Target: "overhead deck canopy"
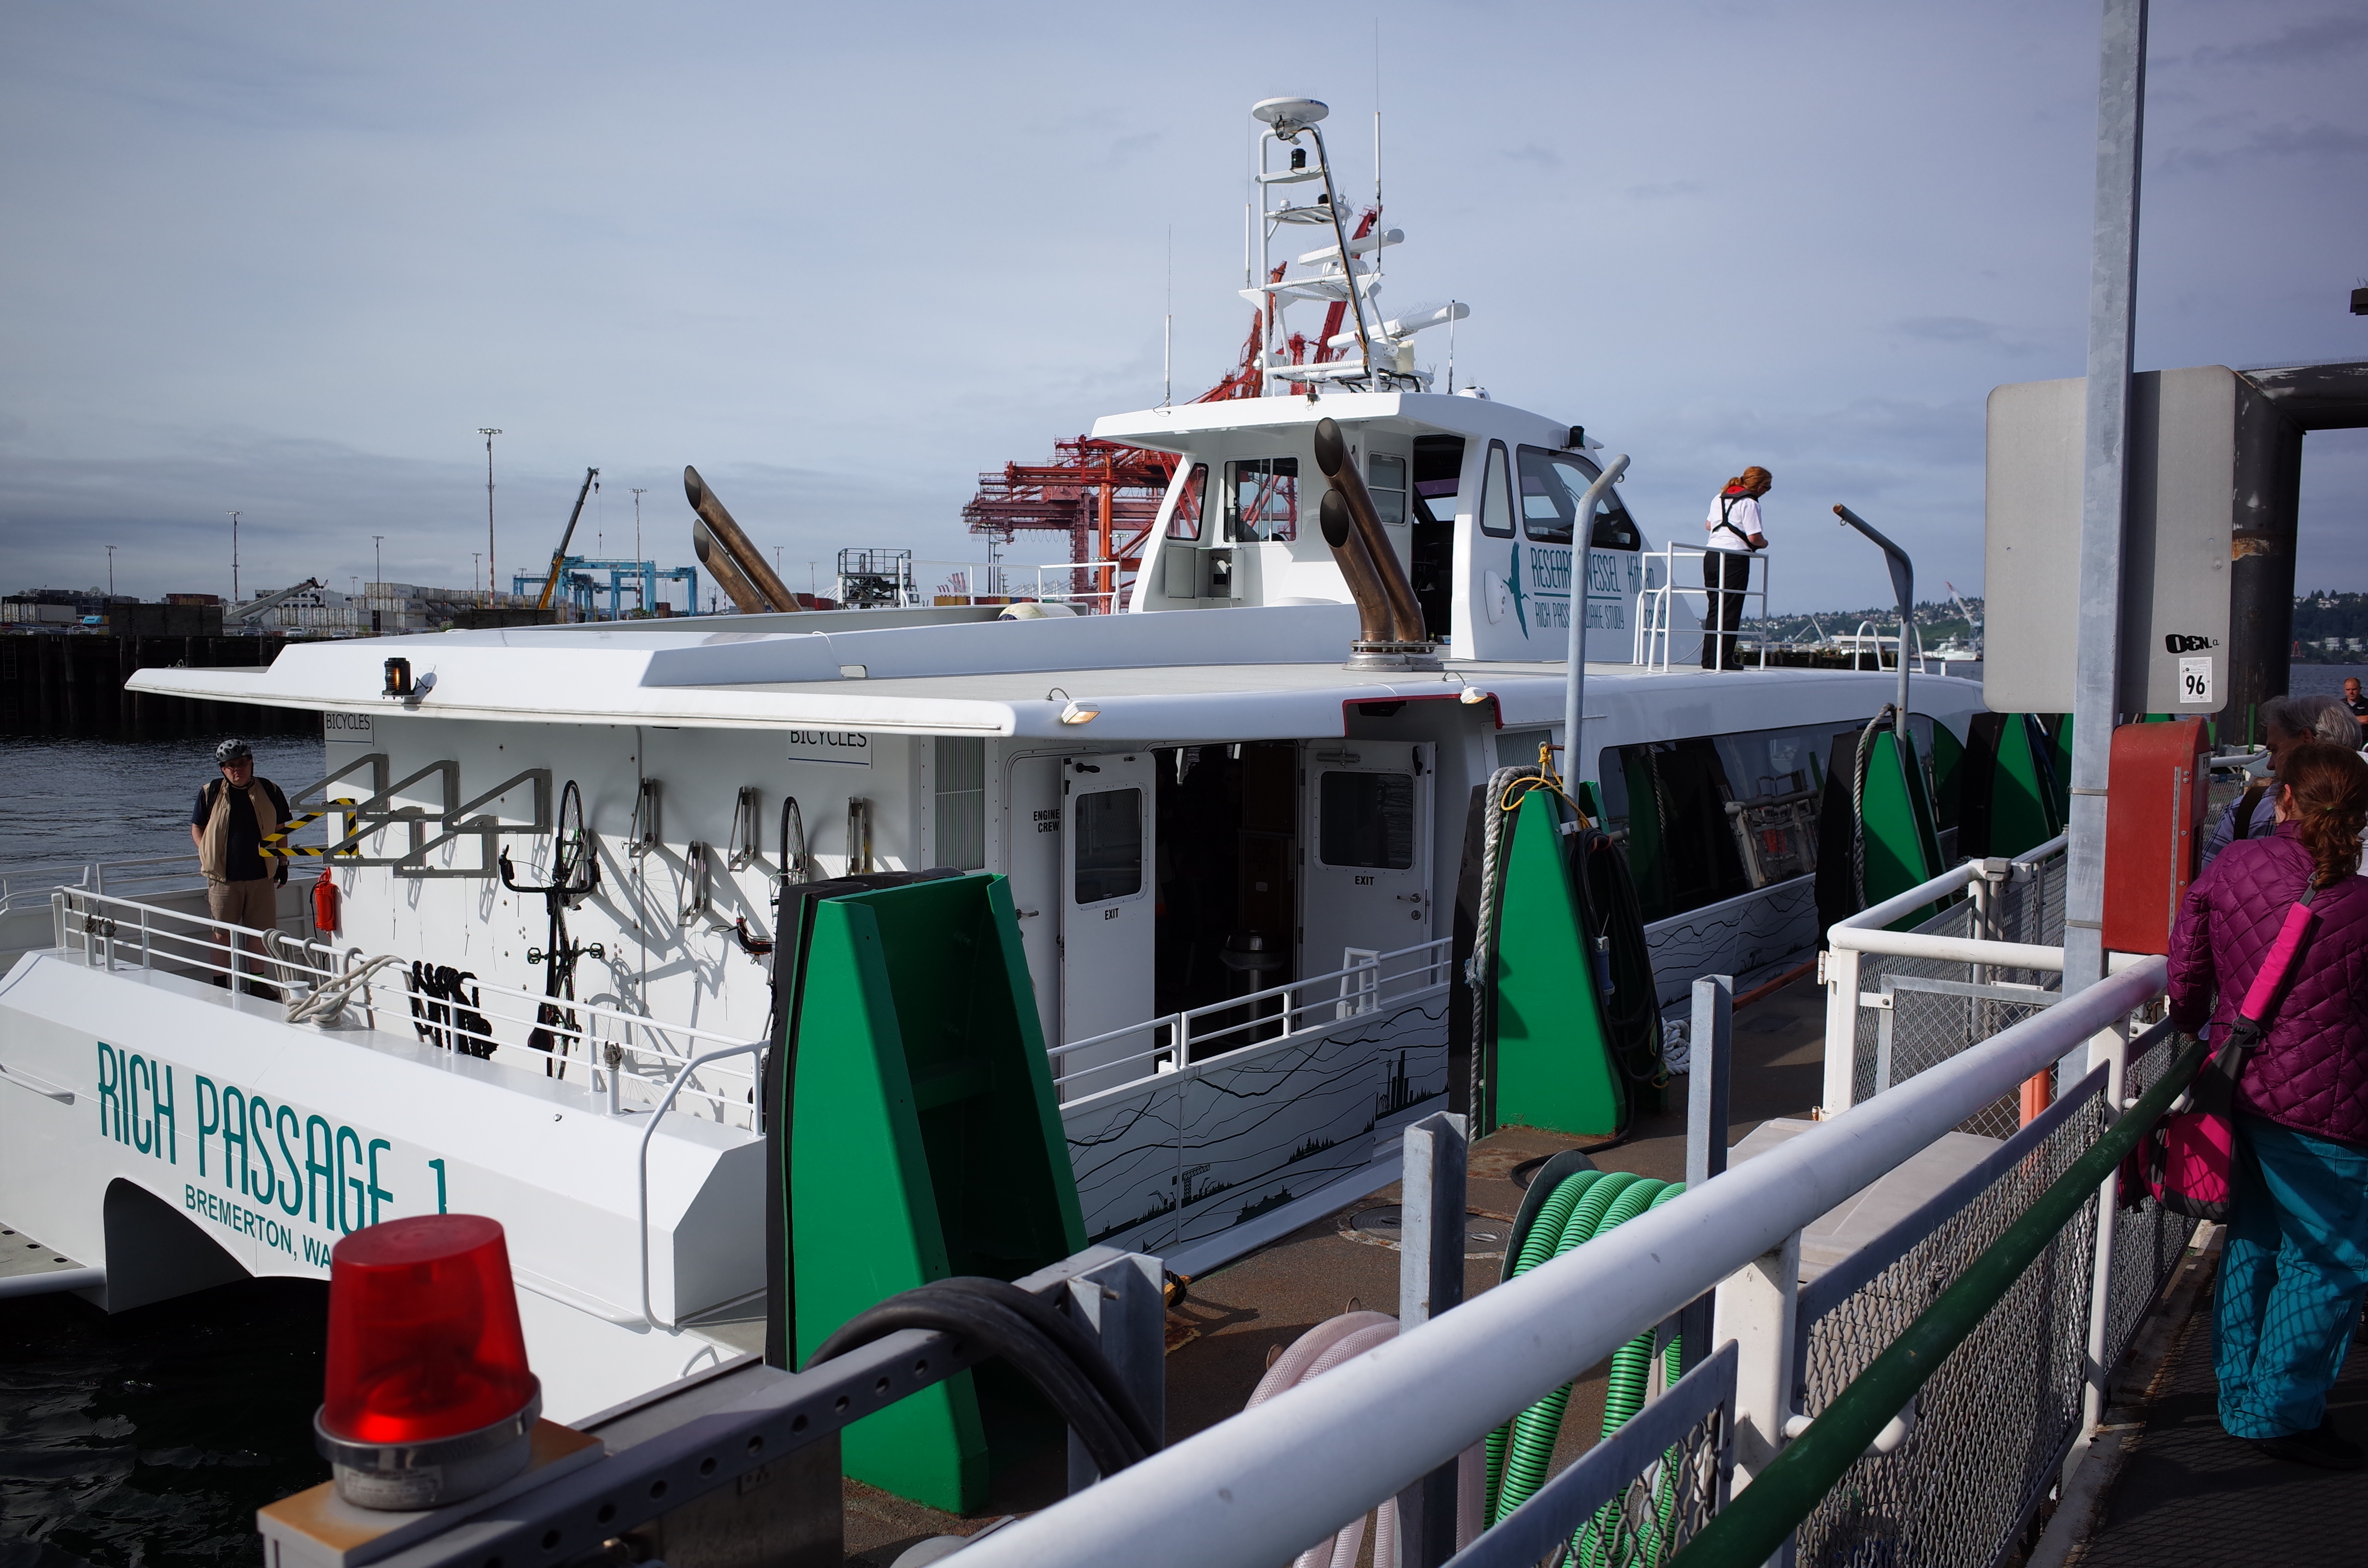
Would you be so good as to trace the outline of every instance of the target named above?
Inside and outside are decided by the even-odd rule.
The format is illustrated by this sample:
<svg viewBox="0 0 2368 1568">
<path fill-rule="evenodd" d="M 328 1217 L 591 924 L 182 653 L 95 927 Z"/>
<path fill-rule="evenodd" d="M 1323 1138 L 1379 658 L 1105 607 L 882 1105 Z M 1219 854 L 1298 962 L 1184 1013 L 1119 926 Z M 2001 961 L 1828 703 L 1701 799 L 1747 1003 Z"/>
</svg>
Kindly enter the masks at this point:
<svg viewBox="0 0 2368 1568">
<path fill-rule="evenodd" d="M 1212 610 L 1188 616 L 1132 616 L 848 630 L 860 617 L 835 618 L 827 632 L 742 631 L 745 617 L 670 623 L 666 630 L 529 629 L 290 645 L 268 669 L 145 669 L 127 684 L 144 692 L 324 711 L 373 711 L 526 723 L 752 728 L 817 726 L 877 732 L 983 735 L 1274 738 L 1344 734 L 1351 705 L 1424 699 L 1491 700 L 1498 725 L 1546 724 L 1560 717 L 1564 680 L 1560 665 L 1451 660 L 1440 673 L 1361 673 L 1342 668 L 1342 654 L 1356 623 L 1350 606 L 1315 605 Z M 1618 701 L 1623 685 L 1662 706 L 1737 677 L 1690 673 L 1647 675 L 1630 665 L 1589 665 L 1590 707 Z M 381 698 L 387 658 L 406 658 L 419 690 L 408 700 Z M 1831 683 L 1832 671 L 1755 675 L 1754 688 L 1773 696 L 1802 682 Z M 1062 722 L 1073 703 L 1098 710 L 1084 723 Z"/>
</svg>

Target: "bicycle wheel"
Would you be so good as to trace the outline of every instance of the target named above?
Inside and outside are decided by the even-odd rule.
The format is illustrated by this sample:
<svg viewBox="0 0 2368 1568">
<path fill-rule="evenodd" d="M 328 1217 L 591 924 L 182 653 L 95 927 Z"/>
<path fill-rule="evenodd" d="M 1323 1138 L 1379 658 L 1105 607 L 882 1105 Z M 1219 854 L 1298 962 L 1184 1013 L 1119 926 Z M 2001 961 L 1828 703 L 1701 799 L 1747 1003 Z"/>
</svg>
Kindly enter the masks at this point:
<svg viewBox="0 0 2368 1568">
<path fill-rule="evenodd" d="M 579 790 L 572 778 L 564 789 L 554 835 L 551 877 L 552 886 L 572 894 L 588 892 L 597 880 L 598 867 L 593 845 L 585 824 Z"/>
</svg>

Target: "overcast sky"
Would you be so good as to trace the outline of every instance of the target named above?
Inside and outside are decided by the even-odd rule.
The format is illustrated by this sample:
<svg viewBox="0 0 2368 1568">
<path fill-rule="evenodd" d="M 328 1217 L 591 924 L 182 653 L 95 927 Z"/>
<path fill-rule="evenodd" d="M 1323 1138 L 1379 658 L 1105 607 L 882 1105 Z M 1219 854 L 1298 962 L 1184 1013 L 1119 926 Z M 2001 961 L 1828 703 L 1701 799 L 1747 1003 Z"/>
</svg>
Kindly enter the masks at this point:
<svg viewBox="0 0 2368 1568">
<path fill-rule="evenodd" d="M 610 554 L 629 553 L 637 485 L 646 547 L 666 565 L 690 560 L 679 469 L 694 462 L 796 586 L 846 544 L 978 560 L 958 520 L 979 470 L 1042 457 L 1099 414 L 1157 403 L 1171 231 L 1176 395 L 1210 386 L 1238 354 L 1247 108 L 1283 92 L 1321 97 L 1349 189 L 1370 192 L 1377 55 L 1388 222 L 1404 228 L 1384 301 L 1466 300 L 1456 374 L 1633 453 L 1630 504 L 1652 538 L 1693 538 L 1712 490 L 1748 462 L 1770 467 L 1777 608 L 1859 606 L 1885 597 L 1879 560 L 1827 511 L 1844 500 L 1911 548 L 1922 586 L 1979 584 L 1984 398 L 1994 385 L 2081 372 L 2097 77 L 2094 4 L 1486 4 L 1349 7 L 1021 6 L 141 4 L 18 0 L 0 11 L 0 587 L 102 583 L 111 542 L 120 592 L 229 589 L 229 512 L 241 510 L 242 586 L 371 575 L 373 533 L 392 580 L 464 584 L 484 537 L 483 426 L 497 426 L 501 573 L 547 558 L 586 464 L 605 474 L 586 527 Z M 2368 320 L 2345 313 L 2368 262 L 2368 17 L 2353 3 L 2156 3 L 2136 353 L 2141 368 L 2368 357 Z M 2302 585 L 2368 588 L 2368 432 L 2308 438 Z M 1023 536 L 1017 559 L 1054 559 L 1058 540 Z"/>
</svg>

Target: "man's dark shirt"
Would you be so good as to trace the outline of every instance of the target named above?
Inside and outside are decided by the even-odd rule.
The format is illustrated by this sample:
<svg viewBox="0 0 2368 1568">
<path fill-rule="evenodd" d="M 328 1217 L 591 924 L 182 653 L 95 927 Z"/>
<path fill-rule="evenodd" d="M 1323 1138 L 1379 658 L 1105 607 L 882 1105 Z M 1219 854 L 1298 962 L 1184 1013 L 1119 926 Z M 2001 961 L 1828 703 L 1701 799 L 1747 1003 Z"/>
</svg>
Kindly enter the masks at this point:
<svg viewBox="0 0 2368 1568">
<path fill-rule="evenodd" d="M 232 790 L 225 849 L 225 881 L 255 881 L 276 873 L 276 866 L 267 866 L 260 853 L 260 835 L 251 803 L 244 789 Z M 229 790 L 228 781 L 219 779 L 200 789 L 193 810 L 192 825 L 202 833 L 210 817 L 212 796 L 216 786 Z M 272 801 L 284 825 L 290 813 L 284 793 L 268 779 L 257 779 Z"/>
<path fill-rule="evenodd" d="M 2349 697 L 2340 699 L 2357 719 L 2368 719 L 2368 692 L 2360 697 Z"/>
</svg>

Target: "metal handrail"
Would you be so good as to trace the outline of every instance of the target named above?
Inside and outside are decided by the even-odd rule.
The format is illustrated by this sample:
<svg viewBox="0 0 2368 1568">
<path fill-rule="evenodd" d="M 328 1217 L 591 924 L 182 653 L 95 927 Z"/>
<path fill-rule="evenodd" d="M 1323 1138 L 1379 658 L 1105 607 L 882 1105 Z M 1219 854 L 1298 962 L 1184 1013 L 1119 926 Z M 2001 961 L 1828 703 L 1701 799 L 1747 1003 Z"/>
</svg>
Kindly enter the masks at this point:
<svg viewBox="0 0 2368 1568">
<path fill-rule="evenodd" d="M 641 1302 L 644 1320 L 653 1327 L 672 1331 L 679 1327 L 679 1322 L 661 1322 L 655 1312 L 650 1291 L 649 1243 L 649 1203 L 647 1172 L 647 1156 L 650 1144 L 660 1122 L 695 1071 L 720 1059 L 764 1051 L 764 1041 L 753 1041 L 702 1054 L 687 1062 L 669 1085 L 666 1094 L 653 1112 L 641 1138 L 638 1153 L 639 1244 Z"/>
<path fill-rule="evenodd" d="M 2169 1071 L 2090 1146 L 1886 1348 L 1673 1561 L 1673 1568 L 1743 1567 L 1766 1562 L 1859 1459 L 1873 1439 L 1975 1330 L 2056 1235 L 2085 1208 L 2123 1159 L 2190 1084 L 2210 1049 L 2203 1040 L 2189 1040 Z"/>
<path fill-rule="evenodd" d="M 1752 1160 L 1744 1180 L 1728 1172 L 1271 1401 L 1203 1431 L 1058 1505 L 975 1541 L 967 1568 L 1060 1568 L 1123 1561 L 1139 1568 L 1282 1561 L 1455 1457 L 1497 1425 L 1764 1254 L 2074 1048 L 2162 994 L 2168 966 L 2154 957 L 2003 1031 L 1843 1116 L 1821 1122 Z"/>
<path fill-rule="evenodd" d="M 291 980 L 314 989 L 339 979 L 352 966 L 353 957 L 318 941 L 71 887 L 51 892 L 57 922 L 55 947 L 65 952 L 80 952 L 87 965 L 113 970 L 135 948 L 140 969 L 153 970 L 158 958 L 199 971 L 227 976 L 233 989 L 247 980 L 279 984 Z M 646 1037 L 628 1049 L 676 1069 L 701 1041 L 732 1042 L 734 1037 L 694 1026 L 675 1024 L 594 1002 L 560 1002 L 581 1017 L 582 1028 L 552 1032 L 583 1041 L 587 1049 L 609 1040 L 596 1031 L 605 1024 L 625 1039 Z M 471 983 L 479 999 L 468 1009 L 524 1029 L 551 1028 L 537 1015 L 552 999 L 540 992 L 480 979 Z M 450 1020 L 436 1026 L 461 1040 L 484 1040 L 500 1051 L 521 1049 Z M 719 1121 L 737 1105 L 722 1090 L 691 1089 L 711 1104 Z M 669 1048 L 657 1030 L 692 1043 L 683 1051 Z M 595 1058 L 586 1067 L 614 1075 L 619 1072 Z M 178 922 L 192 928 L 175 931 L 160 922 Z M 213 940 L 214 931 L 228 933 L 226 942 Z M 365 1008 L 375 1006 L 365 984 Z M 489 997 L 512 1008 L 484 1005 Z"/>
<path fill-rule="evenodd" d="M 1983 936 L 1951 936 L 1921 931 L 1897 932 L 1886 927 L 1925 907 L 1964 892 L 1974 892 L 1977 909 L 1987 908 L 1983 891 L 2001 865 L 2026 873 L 2063 856 L 2068 840 L 2061 835 L 2007 860 L 1967 860 L 1920 884 L 1829 926 L 1827 950 L 1821 956 L 1819 980 L 1827 986 L 1824 1090 L 1820 1101 L 1825 1112 L 1837 1115 L 1854 1099 L 1857 1017 L 1861 1006 L 1859 976 L 1861 959 L 1879 956 L 1967 963 L 1980 970 L 1999 969 L 2059 973 L 2065 969 L 2062 947 L 1998 940 Z"/>
<path fill-rule="evenodd" d="M 1148 1031 L 1169 1030 L 1168 1042 L 1126 1056 L 1053 1075 L 1055 1086 L 1136 1062 L 1175 1058 L 1173 1072 L 1190 1072 L 1213 1062 L 1190 1061 L 1190 1047 L 1282 1024 L 1282 1032 L 1266 1040 L 1247 1040 L 1229 1051 L 1290 1040 L 1315 1030 L 1292 1024 L 1301 1015 L 1332 1013 L 1321 1021 L 1326 1028 L 1347 1016 L 1337 1012 L 1345 998 L 1357 1004 L 1360 1012 L 1409 998 L 1445 982 L 1452 964 L 1452 938 L 1443 937 L 1378 954 L 1374 958 L 1226 1000 L 1161 1016 L 1046 1049 L 1057 1067 L 1066 1056 Z M 1192 1020 L 1255 1007 L 1276 998 L 1287 998 L 1281 1013 L 1253 1017 L 1201 1035 L 1191 1034 Z M 1333 993 L 1312 1001 L 1289 1001 L 1289 994 L 1328 985 L 1335 987 Z M 1342 982 L 1368 978 L 1373 981 L 1372 988 L 1347 994 L 1338 989 Z M 1156 1070 L 1109 1088 L 1126 1088 L 1171 1073 Z M 1422 954 L 1398 973 L 1384 972 L 1383 965 Z M 1426 976 L 1406 992 L 1387 991 L 1390 982 L 1404 983 L 1417 975 Z"/>
<path fill-rule="evenodd" d="M 108 861 L 61 862 L 0 867 L 0 912 L 48 903 L 50 894 L 62 888 L 87 889 L 104 893 L 109 873 L 139 873 L 130 879 L 136 881 L 180 880 L 194 883 L 201 882 L 202 875 L 194 853 L 176 853 Z M 55 873 L 74 873 L 71 881 L 57 878 Z M 173 868 L 142 871 L 142 868 Z"/>
<path fill-rule="evenodd" d="M 1699 560 L 1713 553 L 1736 553 L 1684 547 L 1672 542 L 1659 551 L 1645 551 L 1639 564 L 1658 559 L 1663 564 L 1662 584 L 1642 589 L 1637 596 L 1637 623 L 1633 638 L 1632 661 L 1649 671 L 1667 672 L 1670 666 L 1673 629 L 1669 617 L 1676 595 L 1701 597 L 1706 612 L 1713 590 L 1705 586 L 1680 586 L 1676 581 L 1676 560 Z M 1768 619 L 1768 595 L 1773 565 L 1766 555 L 1746 554 L 1746 560 L 1759 562 L 1759 588 L 1750 588 L 1748 574 L 1745 588 L 1715 590 L 1760 602 L 1759 619 Z M 1766 669 L 1767 643 L 1764 638 L 1755 642 L 1759 669 Z"/>
</svg>

